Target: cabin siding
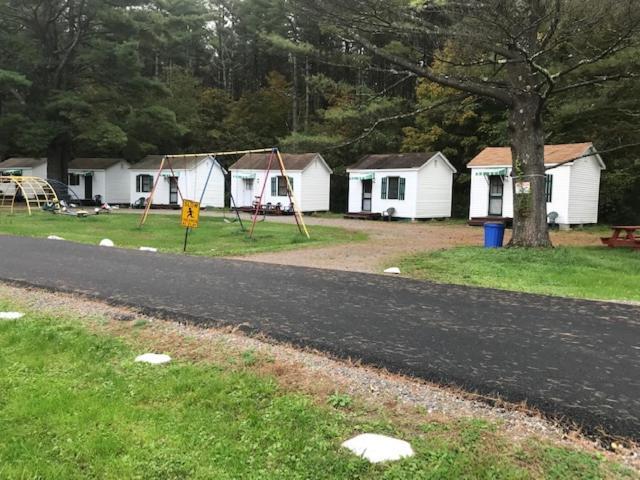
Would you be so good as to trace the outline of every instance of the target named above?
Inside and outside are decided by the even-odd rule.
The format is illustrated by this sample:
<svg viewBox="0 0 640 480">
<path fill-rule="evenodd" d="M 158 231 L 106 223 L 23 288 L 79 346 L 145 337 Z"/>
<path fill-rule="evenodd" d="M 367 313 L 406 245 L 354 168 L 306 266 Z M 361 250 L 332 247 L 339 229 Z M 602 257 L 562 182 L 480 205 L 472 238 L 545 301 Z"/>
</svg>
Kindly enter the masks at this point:
<svg viewBox="0 0 640 480">
<path fill-rule="evenodd" d="M 562 224 L 569 224 L 569 201 L 570 187 L 571 165 L 565 165 L 560 167 L 548 170 L 546 173 L 553 177 L 551 201 L 546 203 L 547 213 L 554 212 L 559 213 L 555 223 Z"/>
<path fill-rule="evenodd" d="M 199 201 L 211 165 L 210 160 L 200 162 L 195 168 L 175 170 L 175 173 L 178 177 L 178 187 L 180 192 L 177 205 L 182 205 L 181 194 L 184 199 Z M 202 205 L 206 207 L 224 207 L 224 175 L 222 170 L 219 166 L 215 166 L 212 172 Z M 170 170 L 163 169 L 153 200 L 153 204 L 160 205 L 170 205 L 170 185 L 169 178 L 171 174 Z M 131 202 L 135 202 L 140 197 L 148 197 L 151 192 L 136 192 L 136 177 L 142 174 L 151 175 L 155 180 L 158 170 L 140 170 L 131 168 L 129 186 L 131 194 Z"/>
<path fill-rule="evenodd" d="M 348 197 L 348 212 L 362 212 L 362 181 L 354 179 L 353 176 L 363 172 L 349 172 Z M 372 201 L 372 212 L 373 210 L 373 199 Z M 375 184 L 375 178 L 374 181 Z"/>
<path fill-rule="evenodd" d="M 245 207 L 252 206 L 254 200 L 260 196 L 265 180 L 266 170 L 233 169 L 231 176 L 231 191 L 237 206 L 241 206 Z M 289 196 L 284 196 L 272 195 L 271 190 L 271 179 L 275 177 L 281 176 L 280 169 L 269 171 L 262 201 L 263 206 L 269 203 L 275 205 L 280 204 L 282 209 L 289 209 L 290 205 Z M 307 207 L 303 201 L 305 189 L 304 180 L 302 171 L 296 171 L 288 170 L 287 174 L 293 181 L 293 191 L 295 198 L 298 202 L 300 211 L 315 211 Z M 247 184 L 242 176 L 254 175 L 251 191 L 246 191 Z"/>
<path fill-rule="evenodd" d="M 96 195 L 100 195 L 106 201 L 106 174 L 104 170 L 73 169 L 69 169 L 68 174 L 75 174 L 79 175 L 79 185 L 68 186 L 76 195 L 79 199 L 86 200 L 92 200 Z M 92 198 L 85 198 L 85 188 L 86 182 L 92 182 Z M 85 176 L 86 173 L 93 173 L 89 176 Z"/>
<path fill-rule="evenodd" d="M 362 212 L 362 180 L 353 179 L 355 177 L 372 173 L 375 175 L 372 186 L 372 205 L 371 212 L 386 215 L 387 208 L 395 208 L 393 215 L 395 217 L 416 219 L 416 200 L 418 181 L 418 173 L 416 169 L 400 169 L 396 170 L 386 169 L 384 170 L 353 170 L 349 171 L 349 212 Z M 382 199 L 382 185 L 384 177 L 399 177 L 405 179 L 405 193 L 404 200 L 394 199 Z"/>
<path fill-rule="evenodd" d="M 195 170 L 191 170 L 185 178 L 185 182 L 178 184 L 182 190 L 184 184 L 185 189 L 183 193 L 187 199 L 199 201 L 202 195 L 202 206 L 220 208 L 224 207 L 225 182 L 223 171 L 217 162 L 214 166 L 205 192 L 203 196 L 202 194 L 213 160 L 210 159 L 206 161 L 200 162 Z"/>
<path fill-rule="evenodd" d="M 451 216 L 452 205 L 453 173 L 451 169 L 439 154 L 432 159 L 425 166 L 418 171 L 417 179 L 418 179 L 416 195 L 416 218 L 446 218 Z"/>
<path fill-rule="evenodd" d="M 597 223 L 597 219 L 600 173 L 600 165 L 594 156 L 590 158 L 550 169 L 546 173 L 553 177 L 551 201 L 546 203 L 547 213 L 558 212 L 557 224 L 572 224 Z M 487 176 L 479 174 L 485 168 L 472 168 L 470 205 L 469 218 L 488 216 L 489 181 Z M 511 168 L 507 168 L 507 175 L 504 179 L 503 208 L 502 216 L 513 217 L 513 180 L 511 176 Z M 493 170 L 498 167 L 486 167 Z"/>
<path fill-rule="evenodd" d="M 480 168 L 471 168 L 471 184 L 470 201 L 469 218 L 488 216 L 489 204 L 489 177 L 481 174 L 484 169 Z M 511 168 L 507 168 L 507 175 L 503 179 L 503 200 L 502 217 L 513 217 L 513 185 L 511 176 Z M 492 170 L 497 167 L 491 167 Z"/>
<path fill-rule="evenodd" d="M 130 179 L 131 203 L 135 202 L 138 198 L 142 197 L 147 198 L 151 192 L 136 192 L 136 179 L 138 175 L 150 175 L 154 180 L 158 172 L 157 170 L 130 170 Z M 162 205 L 169 205 L 169 184 L 168 177 L 162 176 L 158 181 L 155 193 L 154 192 L 153 204 Z"/>
<path fill-rule="evenodd" d="M 129 163 L 121 161 L 106 170 L 106 186 L 104 199 L 107 203 L 120 204 L 126 204 L 130 203 L 130 191 L 128 182 L 129 176 Z"/>
<path fill-rule="evenodd" d="M 330 179 L 331 171 L 320 155 L 315 155 L 314 159 L 305 166 L 304 170 L 287 169 L 287 174 L 293 181 L 293 193 L 301 212 L 328 211 L 330 202 Z M 263 186 L 266 181 L 262 203 L 275 205 L 280 204 L 282 209 L 291 209 L 289 196 L 272 195 L 271 186 L 271 179 L 282 175 L 278 165 L 274 164 L 265 180 L 266 169 L 231 168 L 231 192 L 238 207 L 251 207 L 256 198 L 260 196 Z"/>
<path fill-rule="evenodd" d="M 574 161 L 571 167 L 570 184 L 568 208 L 568 224 L 590 224 L 597 223 L 598 219 L 598 205 L 601 171 L 601 167 L 595 156 L 592 156 Z"/>
<path fill-rule="evenodd" d="M 27 174 L 26 171 L 23 171 L 23 175 L 26 176 L 28 175 L 37 177 L 45 179 L 47 178 L 47 164 L 46 162 L 41 165 L 32 168 L 30 173 Z"/>
<path fill-rule="evenodd" d="M 330 200 L 330 173 L 322 161 L 317 157 L 302 173 L 302 195 L 297 197 L 302 211 L 328 211 Z"/>
</svg>

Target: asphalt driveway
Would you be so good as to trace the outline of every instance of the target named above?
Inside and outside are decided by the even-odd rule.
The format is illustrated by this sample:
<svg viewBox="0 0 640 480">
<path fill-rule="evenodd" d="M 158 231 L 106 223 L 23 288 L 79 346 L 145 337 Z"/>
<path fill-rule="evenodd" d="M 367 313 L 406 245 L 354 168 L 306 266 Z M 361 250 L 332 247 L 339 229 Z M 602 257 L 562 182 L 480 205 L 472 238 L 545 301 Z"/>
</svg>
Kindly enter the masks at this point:
<svg viewBox="0 0 640 480">
<path fill-rule="evenodd" d="M 574 300 L 430 283 L 368 274 L 275 265 L 244 261 L 157 254 L 76 244 L 62 241 L 0 236 L 0 279 L 68 292 L 76 292 L 202 325 L 236 325 L 248 331 L 261 332 L 273 338 L 323 350 L 342 357 L 350 357 L 394 371 L 518 402 L 524 400 L 554 417 L 573 421 L 592 433 L 599 430 L 640 440 L 640 307 L 611 303 Z"/>
</svg>

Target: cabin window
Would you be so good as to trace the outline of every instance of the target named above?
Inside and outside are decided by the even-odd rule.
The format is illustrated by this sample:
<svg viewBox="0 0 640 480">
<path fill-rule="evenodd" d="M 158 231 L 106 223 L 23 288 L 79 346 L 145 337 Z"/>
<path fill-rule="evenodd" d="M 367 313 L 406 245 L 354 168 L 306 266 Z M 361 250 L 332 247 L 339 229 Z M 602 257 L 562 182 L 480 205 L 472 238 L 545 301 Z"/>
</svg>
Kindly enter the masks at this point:
<svg viewBox="0 0 640 480">
<path fill-rule="evenodd" d="M 552 202 L 553 180 L 553 175 L 548 174 L 546 175 L 545 176 L 545 192 L 546 202 Z"/>
<path fill-rule="evenodd" d="M 488 216 L 502 216 L 503 204 L 504 185 L 502 176 L 496 175 L 489 176 L 489 195 Z"/>
<path fill-rule="evenodd" d="M 273 196 L 284 197 L 288 196 L 286 178 L 283 176 L 271 177 L 271 195 Z M 294 187 L 292 177 L 289 177 L 288 176 L 292 191 Z"/>
<path fill-rule="evenodd" d="M 69 173 L 68 178 L 68 185 L 71 186 L 76 186 L 80 185 L 80 175 L 78 174 L 73 173 Z"/>
<path fill-rule="evenodd" d="M 153 185 L 153 176 L 146 174 L 141 174 L 136 176 L 136 192 L 143 193 L 151 192 Z"/>
<path fill-rule="evenodd" d="M 381 199 L 400 200 L 404 200 L 405 196 L 405 186 L 406 182 L 404 177 L 385 177 L 382 179 L 381 192 Z"/>
</svg>

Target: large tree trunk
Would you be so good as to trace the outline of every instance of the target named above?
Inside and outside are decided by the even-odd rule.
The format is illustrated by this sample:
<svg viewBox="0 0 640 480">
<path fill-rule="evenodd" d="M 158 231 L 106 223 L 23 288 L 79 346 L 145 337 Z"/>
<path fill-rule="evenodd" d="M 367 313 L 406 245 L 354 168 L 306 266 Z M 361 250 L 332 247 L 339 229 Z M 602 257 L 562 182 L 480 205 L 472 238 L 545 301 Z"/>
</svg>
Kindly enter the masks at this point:
<svg viewBox="0 0 640 480">
<path fill-rule="evenodd" d="M 509 132 L 510 136 L 513 166 L 513 235 L 509 247 L 548 247 L 552 244 L 548 233 L 545 189 L 544 146 L 544 131 L 541 118 L 544 100 L 536 95 L 528 95 L 516 98 L 509 113 Z"/>
<path fill-rule="evenodd" d="M 68 165 L 71 159 L 72 154 L 71 143 L 71 136 L 67 133 L 63 133 L 56 137 L 51 143 L 48 148 L 47 155 L 47 176 L 48 178 L 60 181 L 66 184 L 68 181 Z"/>
<path fill-rule="evenodd" d="M 293 52 L 290 56 L 292 63 L 292 75 L 293 79 L 292 86 L 292 132 L 295 133 L 298 131 L 298 118 L 299 114 L 298 95 L 298 74 L 297 55 Z"/>
<path fill-rule="evenodd" d="M 305 59 L 305 105 L 304 128 L 305 132 L 308 132 L 309 127 L 310 105 L 310 87 L 309 83 L 310 77 L 310 67 L 309 58 L 308 55 Z"/>
</svg>

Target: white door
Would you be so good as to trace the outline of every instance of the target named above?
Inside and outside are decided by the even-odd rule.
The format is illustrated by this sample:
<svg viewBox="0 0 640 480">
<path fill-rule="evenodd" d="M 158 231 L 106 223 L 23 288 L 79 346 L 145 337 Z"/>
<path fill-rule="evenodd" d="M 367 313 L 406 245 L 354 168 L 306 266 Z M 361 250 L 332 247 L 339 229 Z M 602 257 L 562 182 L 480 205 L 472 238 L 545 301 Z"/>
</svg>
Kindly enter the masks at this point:
<svg viewBox="0 0 640 480">
<path fill-rule="evenodd" d="M 242 191 L 241 206 L 252 206 L 254 199 L 254 179 L 248 178 L 242 179 Z"/>
</svg>

